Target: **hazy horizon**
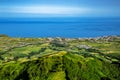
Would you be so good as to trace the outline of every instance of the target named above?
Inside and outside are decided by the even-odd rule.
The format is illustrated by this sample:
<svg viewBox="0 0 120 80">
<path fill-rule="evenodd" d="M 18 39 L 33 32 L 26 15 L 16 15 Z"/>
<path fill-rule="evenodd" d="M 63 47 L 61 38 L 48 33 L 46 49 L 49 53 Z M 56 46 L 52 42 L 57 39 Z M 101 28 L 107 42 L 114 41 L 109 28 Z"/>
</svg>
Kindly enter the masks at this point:
<svg viewBox="0 0 120 80">
<path fill-rule="evenodd" d="M 92 1 L 86 0 L 1 0 L 0 3 L 0 34 L 6 34 L 15 37 L 77 37 L 75 38 L 82 37 L 94 37 L 99 36 L 116 35 L 120 35 L 120 9 L 119 11 L 120 5 L 120 0 L 90 0 Z"/>
<path fill-rule="evenodd" d="M 120 1 L 118 0 L 90 0 L 92 1 L 86 0 L 24 0 L 26 1 L 22 0 L 4 0 L 0 1 L 0 18 L 7 18 L 11 17 L 12 18 L 16 18 L 20 17 L 23 18 L 27 17 L 31 18 L 40 17 L 120 17 L 120 11 L 119 9 L 120 5 Z"/>
</svg>

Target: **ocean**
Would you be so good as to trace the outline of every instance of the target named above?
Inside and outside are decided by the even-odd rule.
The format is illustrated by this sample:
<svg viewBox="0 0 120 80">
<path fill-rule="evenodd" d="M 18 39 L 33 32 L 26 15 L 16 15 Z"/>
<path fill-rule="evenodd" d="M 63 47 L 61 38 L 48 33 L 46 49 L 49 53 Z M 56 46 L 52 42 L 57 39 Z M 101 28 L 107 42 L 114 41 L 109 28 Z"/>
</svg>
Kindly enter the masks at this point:
<svg viewBox="0 0 120 80">
<path fill-rule="evenodd" d="M 53 19 L 0 19 L 0 34 L 4 34 L 8 35 L 12 37 L 35 37 L 33 38 L 42 37 L 60 37 L 75 38 L 96 37 L 105 36 L 120 35 L 120 18 L 72 18 L 68 19 L 60 18 L 62 19 L 56 18 L 57 19 L 51 18 Z"/>
</svg>

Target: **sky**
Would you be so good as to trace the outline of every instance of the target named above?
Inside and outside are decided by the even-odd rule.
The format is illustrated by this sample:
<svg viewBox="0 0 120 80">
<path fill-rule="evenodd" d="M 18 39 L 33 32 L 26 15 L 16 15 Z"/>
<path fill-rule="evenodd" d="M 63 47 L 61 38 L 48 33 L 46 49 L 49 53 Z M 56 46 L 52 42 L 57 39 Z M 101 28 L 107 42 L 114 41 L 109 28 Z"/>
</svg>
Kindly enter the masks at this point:
<svg viewBox="0 0 120 80">
<path fill-rule="evenodd" d="M 15 18 L 20 17 L 24 18 L 25 17 L 35 17 L 33 18 L 38 17 L 120 17 L 120 0 L 0 0 L 0 18 L 6 18 L 10 17 L 14 18 L 15 16 Z"/>
</svg>

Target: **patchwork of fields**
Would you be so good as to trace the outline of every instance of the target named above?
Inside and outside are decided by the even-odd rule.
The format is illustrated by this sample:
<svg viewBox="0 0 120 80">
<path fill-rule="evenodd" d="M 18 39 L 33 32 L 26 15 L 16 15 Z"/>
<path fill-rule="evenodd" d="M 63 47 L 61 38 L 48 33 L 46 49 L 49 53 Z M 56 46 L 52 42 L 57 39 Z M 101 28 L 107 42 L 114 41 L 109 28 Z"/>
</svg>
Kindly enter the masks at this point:
<svg viewBox="0 0 120 80">
<path fill-rule="evenodd" d="M 70 39 L 70 38 L 23 38 L 13 38 L 6 36 L 1 35 L 3 36 L 0 36 L 0 80 L 120 80 L 120 37 L 118 36 L 112 36 L 93 38 L 83 38 L 85 39 L 74 38 Z"/>
</svg>

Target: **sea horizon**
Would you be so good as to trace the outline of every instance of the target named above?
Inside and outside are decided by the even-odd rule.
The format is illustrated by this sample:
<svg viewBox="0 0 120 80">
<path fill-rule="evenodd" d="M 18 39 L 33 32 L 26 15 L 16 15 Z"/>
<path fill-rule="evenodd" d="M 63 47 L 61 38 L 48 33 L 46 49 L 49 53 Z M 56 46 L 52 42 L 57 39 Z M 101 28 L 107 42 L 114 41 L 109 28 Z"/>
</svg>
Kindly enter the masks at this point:
<svg viewBox="0 0 120 80">
<path fill-rule="evenodd" d="M 4 34 L 8 35 L 12 37 L 31 37 L 35 38 L 42 37 L 56 37 L 73 38 L 81 38 L 96 37 L 105 36 L 120 35 L 120 18 L 118 17 L 112 17 L 104 18 L 98 17 L 84 18 L 78 17 L 80 18 L 74 17 L 72 18 L 8 18 L 0 19 L 0 34 Z"/>
</svg>

